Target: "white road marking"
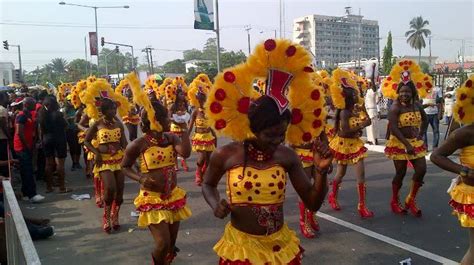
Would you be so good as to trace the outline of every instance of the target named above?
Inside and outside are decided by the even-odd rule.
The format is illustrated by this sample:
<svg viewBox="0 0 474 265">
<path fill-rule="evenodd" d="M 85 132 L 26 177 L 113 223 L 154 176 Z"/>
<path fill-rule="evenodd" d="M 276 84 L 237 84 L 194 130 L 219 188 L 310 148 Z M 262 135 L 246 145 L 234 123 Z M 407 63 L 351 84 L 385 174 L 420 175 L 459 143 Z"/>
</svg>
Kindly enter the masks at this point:
<svg viewBox="0 0 474 265">
<path fill-rule="evenodd" d="M 337 224 L 355 231 L 365 235 L 376 239 L 391 245 L 405 250 L 434 261 L 443 264 L 460 264 L 454 261 L 435 254 L 416 247 L 383 235 L 372 231 L 367 229 L 345 221 L 332 216 L 321 212 L 317 212 L 317 216 L 326 220 Z"/>
</svg>

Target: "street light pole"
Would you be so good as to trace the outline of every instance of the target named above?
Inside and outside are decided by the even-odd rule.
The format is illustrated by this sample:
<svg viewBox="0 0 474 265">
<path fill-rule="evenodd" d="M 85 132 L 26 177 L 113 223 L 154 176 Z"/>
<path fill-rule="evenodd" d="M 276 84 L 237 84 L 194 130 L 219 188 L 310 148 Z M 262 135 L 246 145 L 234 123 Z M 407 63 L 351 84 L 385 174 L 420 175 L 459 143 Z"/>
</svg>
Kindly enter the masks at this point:
<svg viewBox="0 0 474 265">
<path fill-rule="evenodd" d="M 99 37 L 98 30 L 97 13 L 97 7 L 92 7 L 94 8 L 95 22 L 96 39 L 97 55 L 97 72 L 100 73 L 99 63 L 99 59 L 100 55 L 98 41 Z"/>
<path fill-rule="evenodd" d="M 250 35 L 250 30 L 252 29 L 250 25 L 249 25 L 245 27 L 246 32 L 247 30 L 248 44 L 248 50 L 249 56 L 251 52 L 251 48 Z"/>
<path fill-rule="evenodd" d="M 82 7 L 87 8 L 92 8 L 94 9 L 95 23 L 96 40 L 97 56 L 97 69 L 98 73 L 100 71 L 99 64 L 99 48 L 98 41 L 99 37 L 98 32 L 98 26 L 97 9 L 102 8 L 123 8 L 128 9 L 129 7 L 128 5 L 120 6 L 93 6 L 70 3 L 68 3 L 61 1 L 63 2 L 59 2 L 59 5 L 65 5 Z"/>
</svg>

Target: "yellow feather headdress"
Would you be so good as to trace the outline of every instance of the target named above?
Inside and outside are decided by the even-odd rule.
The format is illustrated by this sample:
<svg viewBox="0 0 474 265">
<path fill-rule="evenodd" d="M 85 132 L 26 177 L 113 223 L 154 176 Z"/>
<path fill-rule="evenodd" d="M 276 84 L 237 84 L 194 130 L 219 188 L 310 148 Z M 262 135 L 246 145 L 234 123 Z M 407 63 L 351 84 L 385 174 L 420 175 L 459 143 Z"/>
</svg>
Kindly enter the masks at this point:
<svg viewBox="0 0 474 265">
<path fill-rule="evenodd" d="M 254 79 L 266 79 L 269 74 L 285 76 L 286 82 L 290 83 L 286 97 L 288 101 L 288 106 L 292 112 L 292 118 L 287 130 L 287 142 L 293 145 L 299 145 L 311 142 L 322 131 L 325 122 L 323 104 L 320 90 L 312 84 L 310 75 L 314 70 L 310 67 L 311 57 L 305 48 L 288 40 L 270 40 L 260 43 L 248 58 L 247 62 L 225 70 L 218 74 L 205 105 L 206 113 L 212 126 L 218 133 L 226 135 L 238 141 L 255 137 L 250 129 L 250 124 L 247 113 L 252 100 L 261 96 L 253 89 Z M 286 103 L 279 102 L 280 113 L 285 107 Z M 281 96 L 275 100 L 282 100 Z"/>
<path fill-rule="evenodd" d="M 417 89 L 418 96 L 421 98 L 425 98 L 431 92 L 433 87 L 432 80 L 431 76 L 424 74 L 419 66 L 415 61 L 409 60 L 402 60 L 394 65 L 391 70 L 390 75 L 383 80 L 381 89 L 384 97 L 389 98 L 394 100 L 398 98 L 397 89 L 401 82 L 405 82 L 412 81 Z"/>
<path fill-rule="evenodd" d="M 343 88 L 350 88 L 354 90 L 356 94 L 360 97 L 359 90 L 358 90 L 356 81 L 354 77 L 350 72 L 337 68 L 332 73 L 332 83 L 330 87 L 330 93 L 333 104 L 335 108 L 341 109 L 345 109 L 345 96 Z"/>
<path fill-rule="evenodd" d="M 58 101 L 62 102 L 66 100 L 66 97 L 70 94 L 71 94 L 73 88 L 73 84 L 71 83 L 62 83 L 58 86 L 58 90 L 57 97 Z"/>
<path fill-rule="evenodd" d="M 190 105 L 196 108 L 197 108 L 201 107 L 198 100 L 196 95 L 199 91 L 207 96 L 211 88 L 211 86 L 205 82 L 201 82 L 200 79 L 195 79 L 191 84 L 187 93 L 187 96 L 189 100 Z"/>
<path fill-rule="evenodd" d="M 107 80 L 100 78 L 90 84 L 85 91 L 82 101 L 86 106 L 85 113 L 91 118 L 95 119 L 99 119 L 101 115 L 99 109 L 100 103 L 102 98 L 109 98 L 114 101 L 118 104 L 118 112 L 121 117 L 126 116 L 130 110 L 131 107 L 127 99 L 123 96 L 116 93 L 115 92 L 107 81 Z"/>
<path fill-rule="evenodd" d="M 467 125 L 474 123 L 474 75 L 471 75 L 469 79 L 465 81 L 461 87 L 456 90 L 456 101 L 453 109 L 453 113 L 455 120 L 462 124 Z"/>
<path fill-rule="evenodd" d="M 188 87 L 183 77 L 182 76 L 178 76 L 174 78 L 172 83 L 177 89 L 181 89 L 185 92 L 183 93 L 187 93 L 188 89 Z"/>
<path fill-rule="evenodd" d="M 80 107 L 82 104 L 81 96 L 83 96 L 85 89 L 86 91 L 87 85 L 87 81 L 85 80 L 79 80 L 76 84 L 71 93 L 71 103 L 76 109 Z"/>
<path fill-rule="evenodd" d="M 164 79 L 162 84 L 160 85 L 156 91 L 158 97 L 160 98 L 165 97 L 165 88 L 169 85 L 173 83 L 173 79 L 168 77 Z"/>
<path fill-rule="evenodd" d="M 132 91 L 133 97 L 133 102 L 137 105 L 142 106 L 147 112 L 147 116 L 150 123 L 150 129 L 159 132 L 163 131 L 162 127 L 156 119 L 155 116 L 155 111 L 147 94 L 141 87 L 139 79 L 135 72 L 131 72 L 131 73 L 127 75 L 125 80 L 128 80 L 128 82 Z"/>
<path fill-rule="evenodd" d="M 122 79 L 117 86 L 116 85 L 115 91 L 117 94 L 124 95 L 125 93 L 125 89 L 129 89 L 129 83 L 128 79 Z"/>
</svg>

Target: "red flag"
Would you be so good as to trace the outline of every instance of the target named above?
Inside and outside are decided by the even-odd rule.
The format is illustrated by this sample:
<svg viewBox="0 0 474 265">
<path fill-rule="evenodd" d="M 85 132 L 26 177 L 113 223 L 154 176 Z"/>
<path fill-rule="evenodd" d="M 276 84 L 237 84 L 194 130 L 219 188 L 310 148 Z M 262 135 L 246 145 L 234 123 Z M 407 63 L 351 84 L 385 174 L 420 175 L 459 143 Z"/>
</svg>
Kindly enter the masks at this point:
<svg viewBox="0 0 474 265">
<path fill-rule="evenodd" d="M 97 42 L 98 44 L 97 33 L 95 32 L 89 32 L 90 55 L 98 55 L 98 51 Z"/>
</svg>

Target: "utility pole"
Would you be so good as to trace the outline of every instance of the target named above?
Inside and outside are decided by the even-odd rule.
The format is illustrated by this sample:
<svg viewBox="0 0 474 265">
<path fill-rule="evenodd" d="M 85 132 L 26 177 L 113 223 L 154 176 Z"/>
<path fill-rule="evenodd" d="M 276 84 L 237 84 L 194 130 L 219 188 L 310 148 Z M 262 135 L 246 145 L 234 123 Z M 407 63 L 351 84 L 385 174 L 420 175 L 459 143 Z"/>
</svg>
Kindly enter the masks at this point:
<svg viewBox="0 0 474 265">
<path fill-rule="evenodd" d="M 247 30 L 248 44 L 248 52 L 250 56 L 251 50 L 250 34 L 250 32 L 251 28 L 252 29 L 250 25 L 247 25 L 245 28 L 246 32 Z"/>
<path fill-rule="evenodd" d="M 154 50 L 154 49 L 150 47 L 145 47 L 147 48 L 142 49 L 142 52 L 145 52 L 147 56 L 147 61 L 149 69 L 150 74 L 153 74 L 154 72 L 153 60 L 152 55 L 152 50 Z"/>
<path fill-rule="evenodd" d="M 218 4 L 218 0 L 215 0 L 215 11 L 216 9 L 215 16 L 215 27 L 217 47 L 217 70 L 219 73 L 221 69 L 220 64 L 220 36 L 219 17 L 219 13 Z"/>
<path fill-rule="evenodd" d="M 282 38 L 282 1 L 284 0 L 279 0 L 279 32 L 280 30 L 279 35 L 279 37 Z"/>
</svg>

